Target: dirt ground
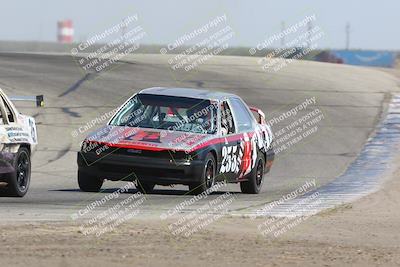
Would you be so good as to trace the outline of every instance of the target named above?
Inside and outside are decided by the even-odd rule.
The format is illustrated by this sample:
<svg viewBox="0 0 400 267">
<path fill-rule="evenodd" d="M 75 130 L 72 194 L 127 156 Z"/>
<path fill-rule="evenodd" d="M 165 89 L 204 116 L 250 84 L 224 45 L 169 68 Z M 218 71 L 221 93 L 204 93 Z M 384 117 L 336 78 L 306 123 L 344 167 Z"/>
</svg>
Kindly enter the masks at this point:
<svg viewBox="0 0 400 267">
<path fill-rule="evenodd" d="M 223 217 L 201 231 L 188 237 L 172 235 L 165 221 L 148 218 L 136 219 L 122 225 L 112 232 L 97 237 L 93 235 L 84 235 L 77 224 L 67 223 L 37 223 L 33 224 L 21 223 L 1 225 L 1 237 L 0 266 L 140 266 L 298 266 L 400 266 L 400 214 L 399 210 L 400 196 L 400 168 L 396 168 L 389 178 L 383 189 L 354 203 L 331 210 L 305 220 L 285 233 L 277 237 L 260 235 L 257 226 L 266 219 L 256 219 L 233 217 Z"/>
</svg>

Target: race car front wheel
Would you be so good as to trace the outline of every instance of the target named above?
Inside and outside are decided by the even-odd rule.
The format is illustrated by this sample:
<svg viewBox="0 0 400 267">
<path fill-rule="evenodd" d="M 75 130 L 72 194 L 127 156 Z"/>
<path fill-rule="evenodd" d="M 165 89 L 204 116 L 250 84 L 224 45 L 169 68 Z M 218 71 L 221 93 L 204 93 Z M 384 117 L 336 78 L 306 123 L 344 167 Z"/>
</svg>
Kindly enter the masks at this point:
<svg viewBox="0 0 400 267">
<path fill-rule="evenodd" d="M 189 189 L 192 194 L 200 194 L 213 186 L 215 182 L 216 164 L 216 162 L 214 157 L 210 152 L 206 157 L 203 171 L 202 175 L 201 180 L 200 182 L 191 184 L 189 185 Z"/>
<path fill-rule="evenodd" d="M 242 193 L 253 194 L 258 194 L 261 190 L 263 182 L 264 170 L 265 161 L 263 155 L 260 155 L 257 159 L 257 163 L 252 171 L 249 176 L 247 181 L 241 182 L 240 185 Z"/>
<path fill-rule="evenodd" d="M 5 189 L 5 195 L 13 197 L 23 197 L 27 193 L 30 183 L 31 172 L 31 168 L 30 153 L 28 149 L 24 147 L 20 147 L 14 159 L 13 166 L 15 171 L 12 173 L 6 175 L 7 186 Z"/>
<path fill-rule="evenodd" d="M 103 179 L 101 179 L 78 170 L 78 182 L 80 190 L 86 192 L 99 192 L 101 188 L 103 183 Z"/>
</svg>

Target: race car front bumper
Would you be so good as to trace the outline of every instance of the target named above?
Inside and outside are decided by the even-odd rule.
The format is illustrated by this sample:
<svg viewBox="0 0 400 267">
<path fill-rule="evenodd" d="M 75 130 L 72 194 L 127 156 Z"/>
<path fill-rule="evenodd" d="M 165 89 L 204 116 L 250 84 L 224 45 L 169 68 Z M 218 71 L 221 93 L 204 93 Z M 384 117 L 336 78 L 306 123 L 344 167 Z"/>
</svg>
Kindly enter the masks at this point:
<svg viewBox="0 0 400 267">
<path fill-rule="evenodd" d="M 153 182 L 160 185 L 181 184 L 187 185 L 192 183 L 201 181 L 201 179 L 204 167 L 204 163 L 200 160 L 189 160 L 169 158 L 158 158 L 128 155 L 114 154 L 112 153 L 102 157 L 97 156 L 95 153 L 84 153 L 78 152 L 78 159 L 77 159 L 79 171 L 89 176 L 116 181 L 118 180 L 131 181 L 138 179 L 145 182 Z"/>
</svg>

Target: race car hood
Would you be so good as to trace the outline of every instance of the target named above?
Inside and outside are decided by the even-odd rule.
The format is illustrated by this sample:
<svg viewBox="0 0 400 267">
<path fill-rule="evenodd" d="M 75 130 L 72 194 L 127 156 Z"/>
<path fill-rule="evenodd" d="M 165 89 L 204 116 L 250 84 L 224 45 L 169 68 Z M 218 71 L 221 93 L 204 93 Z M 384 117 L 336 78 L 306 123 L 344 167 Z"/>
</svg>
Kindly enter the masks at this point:
<svg viewBox="0 0 400 267">
<path fill-rule="evenodd" d="M 187 151 L 191 151 L 196 149 L 201 145 L 216 136 L 208 134 L 202 134 L 177 131 L 164 130 L 145 128 L 118 126 L 107 125 L 99 129 L 88 136 L 85 141 L 99 143 L 112 147 L 159 151 L 164 150 Z"/>
</svg>

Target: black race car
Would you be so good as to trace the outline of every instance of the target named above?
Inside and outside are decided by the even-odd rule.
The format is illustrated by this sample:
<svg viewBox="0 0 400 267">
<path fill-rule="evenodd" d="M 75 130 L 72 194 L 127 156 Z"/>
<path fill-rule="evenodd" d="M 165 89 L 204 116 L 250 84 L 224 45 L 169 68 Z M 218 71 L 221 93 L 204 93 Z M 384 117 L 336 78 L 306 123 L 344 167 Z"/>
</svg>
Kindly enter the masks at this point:
<svg viewBox="0 0 400 267">
<path fill-rule="evenodd" d="M 99 191 L 105 179 L 115 181 L 124 180 L 137 182 L 138 190 L 148 193 L 157 185 L 187 184 L 191 192 L 198 194 L 212 187 L 216 182 L 223 181 L 231 183 L 239 183 L 243 193 L 259 193 L 263 183 L 263 175 L 270 170 L 274 157 L 271 129 L 266 123 L 262 110 L 248 107 L 239 96 L 226 93 L 184 88 L 148 88 L 134 95 L 121 106 L 107 125 L 89 135 L 82 143 L 81 150 L 78 154 L 78 183 L 82 191 L 95 192 Z"/>
</svg>

